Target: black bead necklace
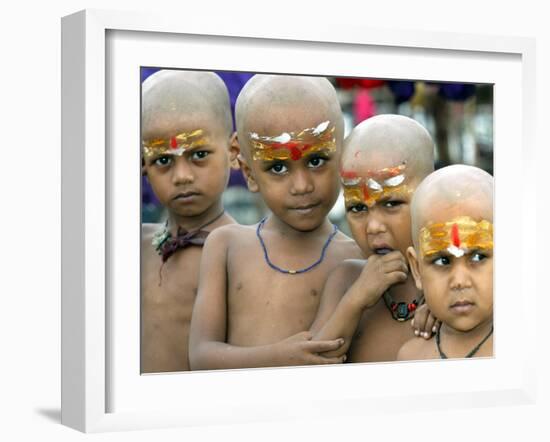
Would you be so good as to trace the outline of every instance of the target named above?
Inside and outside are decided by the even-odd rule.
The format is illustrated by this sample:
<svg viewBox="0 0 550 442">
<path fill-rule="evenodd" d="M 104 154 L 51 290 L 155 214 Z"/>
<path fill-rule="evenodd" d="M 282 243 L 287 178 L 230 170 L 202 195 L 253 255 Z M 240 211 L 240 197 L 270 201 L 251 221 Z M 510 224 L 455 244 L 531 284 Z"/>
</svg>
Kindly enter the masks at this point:
<svg viewBox="0 0 550 442">
<path fill-rule="evenodd" d="M 480 343 L 475 346 L 464 358 L 470 358 L 474 356 L 480 348 L 489 338 L 492 335 L 493 331 L 493 326 L 492 326 L 490 331 L 489 332 L 480 342 Z M 441 350 L 440 343 L 440 331 L 441 327 L 437 330 L 436 337 L 436 346 L 439 353 L 441 359 L 448 359 L 448 356 Z"/>
</svg>

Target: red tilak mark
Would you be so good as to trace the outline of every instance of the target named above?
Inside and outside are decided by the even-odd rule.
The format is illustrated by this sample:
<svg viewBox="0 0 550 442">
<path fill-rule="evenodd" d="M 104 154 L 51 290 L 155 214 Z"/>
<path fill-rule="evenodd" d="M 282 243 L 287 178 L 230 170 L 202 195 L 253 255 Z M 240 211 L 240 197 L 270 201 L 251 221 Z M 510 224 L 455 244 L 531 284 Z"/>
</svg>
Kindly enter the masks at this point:
<svg viewBox="0 0 550 442">
<path fill-rule="evenodd" d="M 353 171 L 349 171 L 341 170 L 340 173 L 341 177 L 345 179 L 350 179 L 357 178 L 357 173 Z"/>
<path fill-rule="evenodd" d="M 363 184 L 362 189 L 364 201 L 367 201 L 369 199 L 369 195 L 368 186 L 365 184 Z"/>
<path fill-rule="evenodd" d="M 294 146 L 293 145 L 290 149 L 290 153 L 291 159 L 295 161 L 300 159 L 302 156 L 302 152 L 298 147 Z"/>
<path fill-rule="evenodd" d="M 170 142 L 170 146 L 172 149 L 176 149 L 177 147 L 177 141 L 175 137 L 171 137 Z"/>
<path fill-rule="evenodd" d="M 298 142 L 291 141 L 286 143 L 272 143 L 271 146 L 275 150 L 283 148 L 289 150 L 291 159 L 295 161 L 301 159 L 305 151 L 311 147 L 311 144 L 305 144 Z"/>
<path fill-rule="evenodd" d="M 452 244 L 456 247 L 460 247 L 461 242 L 460 240 L 458 228 L 458 226 L 455 222 L 455 224 L 453 224 L 451 231 L 451 238 Z"/>
</svg>

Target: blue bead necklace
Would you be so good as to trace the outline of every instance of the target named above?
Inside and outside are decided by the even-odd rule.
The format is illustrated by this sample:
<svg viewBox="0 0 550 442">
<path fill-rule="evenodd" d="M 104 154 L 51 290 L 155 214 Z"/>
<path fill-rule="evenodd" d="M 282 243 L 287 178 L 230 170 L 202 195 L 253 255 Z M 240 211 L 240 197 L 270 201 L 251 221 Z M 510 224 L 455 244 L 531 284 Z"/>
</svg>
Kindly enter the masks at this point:
<svg viewBox="0 0 550 442">
<path fill-rule="evenodd" d="M 259 240 L 263 250 L 265 260 L 270 267 L 275 270 L 281 273 L 293 275 L 307 272 L 315 267 L 321 263 L 324 259 L 326 251 L 332 240 L 338 231 L 338 227 L 335 225 L 333 225 L 333 230 L 324 245 L 322 249 L 321 256 L 316 262 L 305 268 L 297 270 L 293 270 L 283 269 L 272 263 L 268 255 L 267 249 L 263 240 L 261 236 L 260 232 L 267 218 L 263 218 L 259 223 L 256 230 L 256 234 Z"/>
</svg>

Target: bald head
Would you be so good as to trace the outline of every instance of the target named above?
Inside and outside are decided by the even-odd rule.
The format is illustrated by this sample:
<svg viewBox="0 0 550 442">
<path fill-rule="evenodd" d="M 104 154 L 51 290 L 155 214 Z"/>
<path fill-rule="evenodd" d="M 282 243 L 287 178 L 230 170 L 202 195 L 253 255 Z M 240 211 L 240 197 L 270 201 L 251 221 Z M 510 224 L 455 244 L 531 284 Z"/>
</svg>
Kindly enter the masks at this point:
<svg viewBox="0 0 550 442">
<path fill-rule="evenodd" d="M 385 114 L 372 117 L 357 125 L 346 139 L 344 143 L 344 149 L 342 157 L 342 168 L 347 171 L 378 170 L 405 164 L 406 168 L 405 174 L 410 178 L 414 178 L 419 181 L 434 170 L 434 144 L 427 130 L 413 119 L 401 115 Z"/>
<path fill-rule="evenodd" d="M 479 168 L 465 165 L 452 165 L 438 170 L 426 177 L 417 188 L 412 200 L 411 208 L 412 230 L 413 240 L 416 248 L 418 239 L 419 230 L 428 223 L 437 222 L 444 222 L 459 216 L 468 216 L 476 220 L 482 220 L 493 221 L 493 178 L 490 174 Z"/>
<path fill-rule="evenodd" d="M 317 127 L 321 122 L 328 121 L 335 126 L 336 145 L 341 147 L 344 127 L 341 109 L 335 89 L 326 78 L 317 77 L 271 75 L 255 75 L 246 84 L 239 95 L 236 104 L 236 124 L 242 152 L 247 158 L 249 154 L 248 136 L 251 132 L 274 136 L 284 132 L 300 132 L 305 129 Z"/>
<path fill-rule="evenodd" d="M 142 137 L 146 139 L 167 137 L 182 131 L 182 127 L 191 124 L 202 127 L 207 121 L 218 130 L 224 132 L 229 137 L 232 131 L 232 124 L 231 111 L 228 92 L 226 86 L 219 76 L 211 72 L 202 72 L 167 70 L 161 70 L 148 77 L 142 84 Z"/>
</svg>

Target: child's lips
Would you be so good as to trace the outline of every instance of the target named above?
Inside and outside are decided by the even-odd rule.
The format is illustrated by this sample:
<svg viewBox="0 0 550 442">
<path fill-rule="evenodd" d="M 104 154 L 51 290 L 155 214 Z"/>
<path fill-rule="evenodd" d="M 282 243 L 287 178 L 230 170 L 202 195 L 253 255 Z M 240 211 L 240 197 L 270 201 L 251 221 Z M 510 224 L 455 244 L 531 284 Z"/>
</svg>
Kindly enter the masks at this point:
<svg viewBox="0 0 550 442">
<path fill-rule="evenodd" d="M 460 314 L 464 314 L 468 313 L 473 309 L 475 305 L 473 302 L 465 300 L 461 300 L 454 303 L 450 306 L 450 309 L 456 313 Z"/>
<path fill-rule="evenodd" d="M 291 207 L 291 210 L 295 211 L 302 214 L 308 214 L 310 213 L 317 208 L 320 204 L 321 203 L 312 203 L 308 204 L 305 204 L 297 206 Z"/>
<path fill-rule="evenodd" d="M 193 191 L 190 191 L 186 192 L 178 193 L 173 199 L 174 201 L 183 202 L 189 202 L 196 198 L 199 194 L 198 192 Z"/>
<path fill-rule="evenodd" d="M 382 244 L 374 244 L 371 248 L 372 251 L 373 249 L 374 254 L 381 255 L 385 255 L 393 251 L 394 249 L 388 246 L 388 245 L 384 243 Z"/>
</svg>

